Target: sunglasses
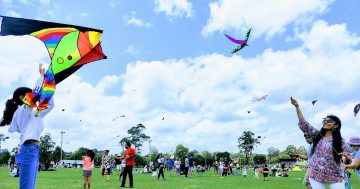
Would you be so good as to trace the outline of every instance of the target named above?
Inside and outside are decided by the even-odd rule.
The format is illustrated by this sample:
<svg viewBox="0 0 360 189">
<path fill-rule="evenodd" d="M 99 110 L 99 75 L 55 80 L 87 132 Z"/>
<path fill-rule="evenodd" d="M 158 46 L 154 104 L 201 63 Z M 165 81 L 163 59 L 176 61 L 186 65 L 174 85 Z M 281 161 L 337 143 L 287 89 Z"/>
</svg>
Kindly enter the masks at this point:
<svg viewBox="0 0 360 189">
<path fill-rule="evenodd" d="M 330 118 L 325 118 L 322 123 L 324 124 L 331 123 L 335 123 L 335 121 Z"/>
</svg>

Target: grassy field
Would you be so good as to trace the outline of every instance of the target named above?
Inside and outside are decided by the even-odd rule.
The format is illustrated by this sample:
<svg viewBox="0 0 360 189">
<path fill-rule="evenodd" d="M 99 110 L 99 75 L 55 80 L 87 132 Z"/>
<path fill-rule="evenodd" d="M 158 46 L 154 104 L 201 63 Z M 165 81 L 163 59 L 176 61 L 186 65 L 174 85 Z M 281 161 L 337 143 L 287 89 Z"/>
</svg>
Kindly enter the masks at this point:
<svg viewBox="0 0 360 189">
<path fill-rule="evenodd" d="M 159 180 L 158 182 L 157 177 L 153 177 L 149 174 L 134 174 L 134 188 L 143 189 L 305 189 L 302 183 L 304 172 L 290 172 L 290 177 L 270 177 L 269 181 L 263 181 L 261 175 L 258 180 L 254 180 L 252 171 L 248 170 L 248 178 L 245 179 L 240 176 L 233 176 L 223 177 L 213 176 L 211 171 L 204 176 L 200 176 L 196 172 L 192 178 L 185 178 L 184 176 L 178 177 L 168 177 L 169 172 L 165 172 L 166 181 Z M 39 172 L 36 189 L 77 189 L 82 188 L 82 169 L 57 169 L 56 171 L 44 172 Z M 92 189 L 111 189 L 119 188 L 119 182 L 117 179 L 117 175 L 112 175 L 112 182 L 107 182 L 102 180 L 99 169 L 94 169 L 92 179 Z M 0 170 L 0 189 L 14 189 L 18 188 L 18 178 L 11 177 L 7 168 L 1 167 Z M 353 189 L 360 188 L 360 182 L 355 173 L 352 177 Z"/>
</svg>

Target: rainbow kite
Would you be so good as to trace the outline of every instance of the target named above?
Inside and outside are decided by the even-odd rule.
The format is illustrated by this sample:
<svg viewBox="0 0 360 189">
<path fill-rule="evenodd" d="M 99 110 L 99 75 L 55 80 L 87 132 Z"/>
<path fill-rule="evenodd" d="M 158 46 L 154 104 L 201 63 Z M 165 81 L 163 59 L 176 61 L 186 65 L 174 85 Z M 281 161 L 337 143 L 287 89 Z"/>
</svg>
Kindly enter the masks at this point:
<svg viewBox="0 0 360 189">
<path fill-rule="evenodd" d="M 28 35 L 32 36 L 42 41 L 45 45 L 48 51 L 51 61 L 50 65 L 44 76 L 42 90 L 36 92 L 28 93 L 23 100 L 29 106 L 36 109 L 37 114 L 48 107 L 48 103 L 54 94 L 56 89 L 56 85 L 76 71 L 85 64 L 102 59 L 106 59 L 106 55 L 103 53 L 100 42 L 102 30 L 84 27 L 41 21 L 26 19 L 0 16 L 0 36 L 15 35 L 15 36 Z"/>
</svg>

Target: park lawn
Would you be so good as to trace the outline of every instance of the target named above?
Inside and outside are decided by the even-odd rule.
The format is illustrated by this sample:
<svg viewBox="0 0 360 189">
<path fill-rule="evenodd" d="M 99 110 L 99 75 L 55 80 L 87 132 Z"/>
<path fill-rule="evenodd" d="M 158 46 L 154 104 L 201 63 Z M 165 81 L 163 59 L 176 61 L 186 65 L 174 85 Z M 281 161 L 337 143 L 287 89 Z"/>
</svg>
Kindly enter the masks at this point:
<svg viewBox="0 0 360 189">
<path fill-rule="evenodd" d="M 255 180 L 253 177 L 253 172 L 249 169 L 247 178 L 245 179 L 240 176 L 231 176 L 223 177 L 213 176 L 211 171 L 204 176 L 194 173 L 192 178 L 178 177 L 168 177 L 169 172 L 165 172 L 166 181 L 158 181 L 156 177 L 153 177 L 149 174 L 134 174 L 134 188 L 143 189 L 304 189 L 302 182 L 305 172 L 290 172 L 289 177 L 269 177 L 269 181 L 262 181 L 263 177 L 259 175 L 259 180 Z M 55 171 L 39 172 L 37 182 L 36 189 L 77 189 L 82 188 L 82 169 L 63 168 L 65 169 L 58 169 Z M 103 181 L 100 175 L 100 171 L 98 168 L 93 170 L 92 183 L 92 189 L 111 189 L 119 188 L 119 182 L 117 179 L 117 175 L 112 175 L 112 181 L 110 182 Z M 11 177 L 7 168 L 0 167 L 0 189 L 14 189 L 18 188 L 18 178 Z M 360 182 L 355 173 L 352 177 L 353 189 L 360 188 Z"/>
</svg>

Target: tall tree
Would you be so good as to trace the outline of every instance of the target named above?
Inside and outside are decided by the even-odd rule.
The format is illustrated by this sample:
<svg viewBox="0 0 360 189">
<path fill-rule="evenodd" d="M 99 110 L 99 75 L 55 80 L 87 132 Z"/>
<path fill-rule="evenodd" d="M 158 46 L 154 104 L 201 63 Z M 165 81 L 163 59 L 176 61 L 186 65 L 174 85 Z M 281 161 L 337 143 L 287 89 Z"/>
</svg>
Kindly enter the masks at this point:
<svg viewBox="0 0 360 189">
<path fill-rule="evenodd" d="M 175 153 L 174 153 L 176 157 L 180 158 L 182 162 L 183 162 L 183 161 L 189 153 L 189 148 L 188 148 L 181 144 L 179 144 L 176 148 Z"/>
<path fill-rule="evenodd" d="M 242 136 L 239 137 L 238 140 L 239 145 L 237 146 L 241 149 L 242 149 L 246 156 L 246 163 L 249 164 L 249 160 L 252 155 L 252 151 L 254 150 L 254 146 L 257 144 L 261 144 L 260 143 L 258 139 L 253 132 L 249 131 L 244 131 L 242 135 Z"/>
<path fill-rule="evenodd" d="M 254 164 L 259 164 L 257 165 L 261 164 L 265 164 L 266 162 L 266 155 L 262 154 L 255 154 L 253 158 Z"/>
<path fill-rule="evenodd" d="M 43 165 L 45 170 L 48 170 L 50 167 L 51 157 L 55 149 L 55 142 L 53 142 L 49 133 L 44 134 L 46 135 L 40 137 L 41 144 L 40 145 L 40 164 L 42 164 Z"/>
<path fill-rule="evenodd" d="M 202 153 L 201 151 L 201 156 L 203 156 L 205 161 L 207 165 L 211 165 L 214 161 L 214 157 L 213 157 L 211 152 L 207 151 L 203 151 Z"/>
<path fill-rule="evenodd" d="M 276 157 L 278 157 L 280 154 L 281 153 L 280 150 L 274 147 L 270 147 L 267 149 L 268 153 L 268 158 L 270 159 Z"/>
<path fill-rule="evenodd" d="M 143 131 L 147 128 L 142 124 L 140 123 L 135 126 L 134 126 L 127 131 L 129 136 L 128 137 L 124 137 L 120 142 L 120 144 L 123 144 L 123 142 L 127 142 L 128 140 L 133 146 L 134 144 L 135 150 L 136 148 L 139 153 L 142 146 L 144 141 L 145 141 L 151 138 L 143 133 Z"/>
<path fill-rule="evenodd" d="M 64 158 L 64 153 L 65 155 L 64 151 L 62 151 L 61 147 L 57 146 L 56 147 L 53 153 L 52 152 L 51 161 L 58 162 L 60 161 L 61 150 Z"/>
<path fill-rule="evenodd" d="M 6 149 L 4 151 L 3 149 L 0 153 L 0 164 L 7 164 L 9 159 L 10 159 L 11 156 L 9 151 Z"/>
</svg>

